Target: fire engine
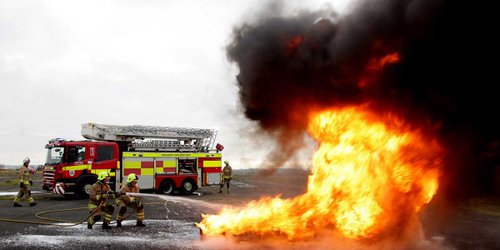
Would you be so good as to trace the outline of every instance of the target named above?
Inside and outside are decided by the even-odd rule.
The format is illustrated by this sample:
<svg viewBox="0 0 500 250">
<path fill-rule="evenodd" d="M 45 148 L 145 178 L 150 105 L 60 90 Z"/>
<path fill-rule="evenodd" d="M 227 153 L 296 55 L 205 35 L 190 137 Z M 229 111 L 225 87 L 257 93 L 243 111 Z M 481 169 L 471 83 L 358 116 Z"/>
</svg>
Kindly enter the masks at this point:
<svg viewBox="0 0 500 250">
<path fill-rule="evenodd" d="M 82 136 L 90 140 L 74 141 L 69 141 L 59 138 L 50 140 L 46 146 L 47 152 L 47 159 L 43 169 L 43 189 L 53 193 L 65 195 L 72 194 L 83 197 L 88 197 L 92 184 L 97 181 L 97 175 L 103 171 L 109 172 L 111 177 L 109 183 L 113 190 L 118 191 L 130 173 L 135 173 L 139 178 L 138 184 L 141 190 L 149 190 L 165 194 L 172 194 L 175 190 L 187 193 L 192 193 L 203 186 L 214 185 L 220 183 L 222 145 L 218 144 L 214 147 L 217 130 L 211 129 L 146 126 L 124 126 L 87 123 L 82 125 Z"/>
</svg>

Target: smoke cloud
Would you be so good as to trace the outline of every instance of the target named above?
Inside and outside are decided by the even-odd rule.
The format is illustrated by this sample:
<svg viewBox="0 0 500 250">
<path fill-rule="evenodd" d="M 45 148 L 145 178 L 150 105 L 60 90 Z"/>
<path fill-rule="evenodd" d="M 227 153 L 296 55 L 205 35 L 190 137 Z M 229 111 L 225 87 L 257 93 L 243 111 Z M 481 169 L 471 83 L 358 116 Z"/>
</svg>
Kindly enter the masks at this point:
<svg viewBox="0 0 500 250">
<path fill-rule="evenodd" d="M 258 123 L 263 130 L 277 140 L 276 148 L 270 150 L 266 168 L 272 170 L 282 165 L 304 145 L 304 131 L 307 124 L 307 112 L 313 108 L 348 105 L 369 105 L 373 110 L 398 114 L 417 127 L 424 127 L 436 135 L 448 150 L 446 166 L 440 188 L 451 198 L 461 198 L 465 196 L 498 192 L 500 139 L 499 135 L 498 108 L 494 63 L 498 53 L 497 38 L 493 39 L 494 26 L 492 8 L 471 3 L 463 0 L 374 0 L 358 2 L 348 14 L 340 15 L 332 9 L 324 9 L 316 11 L 306 10 L 291 14 L 284 14 L 282 3 L 276 2 L 265 10 L 255 21 L 245 23 L 234 29 L 232 40 L 227 47 L 228 59 L 239 67 L 237 78 L 241 107 L 246 117 Z M 373 69 L 373 63 L 383 63 L 386 55 L 395 55 L 395 60 L 387 64 L 379 71 Z"/>
</svg>

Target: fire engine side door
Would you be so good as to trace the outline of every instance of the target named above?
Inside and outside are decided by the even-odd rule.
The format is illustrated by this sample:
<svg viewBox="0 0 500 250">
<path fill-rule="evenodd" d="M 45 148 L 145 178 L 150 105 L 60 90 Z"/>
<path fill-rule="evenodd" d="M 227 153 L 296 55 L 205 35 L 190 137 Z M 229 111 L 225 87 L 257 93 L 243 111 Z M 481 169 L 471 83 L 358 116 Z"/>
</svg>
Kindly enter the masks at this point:
<svg viewBox="0 0 500 250">
<path fill-rule="evenodd" d="M 66 161 L 67 165 L 66 167 L 63 167 L 63 177 L 66 178 L 75 178 L 79 176 L 82 172 L 82 171 L 86 170 L 90 167 L 84 163 L 85 153 L 85 146 L 81 145 L 72 145 L 67 147 L 67 157 Z"/>
<path fill-rule="evenodd" d="M 177 174 L 177 167 L 176 169 L 177 163 L 176 158 L 170 157 L 172 158 L 165 158 L 161 157 L 163 158 L 156 158 L 155 161 L 155 174 L 162 174 L 173 175 Z"/>
<path fill-rule="evenodd" d="M 123 174 L 123 183 L 126 183 L 126 179 L 129 174 L 132 173 L 136 174 L 139 178 L 138 184 L 140 189 L 154 189 L 154 158 L 144 157 L 124 157 L 123 160 L 122 172 Z"/>
<path fill-rule="evenodd" d="M 220 182 L 220 175 L 222 170 L 221 161 L 221 155 L 219 154 L 214 154 L 208 157 L 200 157 L 198 160 L 200 165 L 203 170 L 202 173 L 204 178 L 200 181 L 202 181 L 203 185 L 218 185 Z"/>
<path fill-rule="evenodd" d="M 110 145 L 97 145 L 97 149 L 95 151 L 91 147 L 91 155 L 95 153 L 95 160 L 92 164 L 92 173 L 98 174 L 102 171 L 106 171 L 110 174 L 111 178 L 109 184 L 112 188 L 115 187 L 116 181 L 115 183 L 116 177 L 116 171 L 119 160 L 118 156 L 117 147 Z"/>
</svg>

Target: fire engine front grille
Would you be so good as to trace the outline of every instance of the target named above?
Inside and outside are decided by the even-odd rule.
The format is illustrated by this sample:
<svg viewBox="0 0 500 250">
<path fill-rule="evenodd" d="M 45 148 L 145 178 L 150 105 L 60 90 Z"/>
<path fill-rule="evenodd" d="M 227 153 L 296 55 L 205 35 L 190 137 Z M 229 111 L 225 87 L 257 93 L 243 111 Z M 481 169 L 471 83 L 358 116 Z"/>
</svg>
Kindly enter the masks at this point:
<svg viewBox="0 0 500 250">
<path fill-rule="evenodd" d="M 46 187 L 49 191 L 53 189 L 54 185 L 55 174 L 55 170 L 44 170 L 43 173 L 43 185 L 45 189 Z"/>
</svg>

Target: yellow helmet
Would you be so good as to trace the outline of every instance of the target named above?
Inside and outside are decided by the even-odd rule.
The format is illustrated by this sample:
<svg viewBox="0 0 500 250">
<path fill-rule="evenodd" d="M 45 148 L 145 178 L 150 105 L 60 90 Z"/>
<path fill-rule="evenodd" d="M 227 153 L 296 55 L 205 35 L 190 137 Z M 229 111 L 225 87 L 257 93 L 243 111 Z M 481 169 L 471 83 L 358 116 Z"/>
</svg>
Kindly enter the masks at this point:
<svg viewBox="0 0 500 250">
<path fill-rule="evenodd" d="M 226 160 L 223 162 L 227 165 L 229 165 L 229 161 L 227 160 Z"/>
<path fill-rule="evenodd" d="M 137 175 L 133 173 L 132 173 L 128 175 L 127 179 L 127 183 L 129 183 L 129 184 L 134 181 L 139 179 Z"/>
<path fill-rule="evenodd" d="M 101 181 L 108 177 L 109 177 L 109 176 L 108 172 L 104 171 L 103 171 L 99 173 L 98 176 L 98 180 Z"/>
</svg>

